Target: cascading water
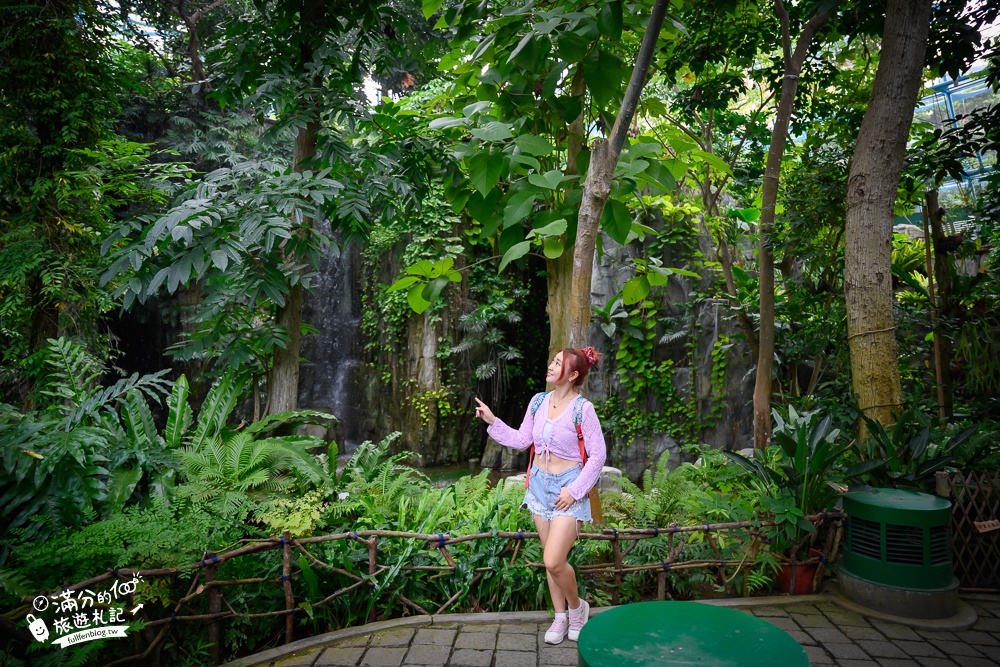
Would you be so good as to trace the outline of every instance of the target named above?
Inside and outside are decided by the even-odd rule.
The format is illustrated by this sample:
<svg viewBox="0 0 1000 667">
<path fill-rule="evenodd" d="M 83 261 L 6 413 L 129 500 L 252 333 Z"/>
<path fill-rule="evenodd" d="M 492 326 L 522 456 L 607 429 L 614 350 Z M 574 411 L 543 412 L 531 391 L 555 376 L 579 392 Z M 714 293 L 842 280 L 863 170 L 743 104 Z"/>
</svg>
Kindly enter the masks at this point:
<svg viewBox="0 0 1000 667">
<path fill-rule="evenodd" d="M 303 308 L 303 322 L 315 327 L 317 332 L 303 338 L 302 353 L 304 360 L 300 365 L 299 407 L 329 411 L 340 420 L 336 439 L 341 455 L 352 453 L 359 443 L 361 414 L 358 387 L 360 318 L 360 298 L 356 283 L 357 248 L 350 242 L 335 252 L 329 252 L 321 259 L 313 290 L 306 293 Z"/>
</svg>

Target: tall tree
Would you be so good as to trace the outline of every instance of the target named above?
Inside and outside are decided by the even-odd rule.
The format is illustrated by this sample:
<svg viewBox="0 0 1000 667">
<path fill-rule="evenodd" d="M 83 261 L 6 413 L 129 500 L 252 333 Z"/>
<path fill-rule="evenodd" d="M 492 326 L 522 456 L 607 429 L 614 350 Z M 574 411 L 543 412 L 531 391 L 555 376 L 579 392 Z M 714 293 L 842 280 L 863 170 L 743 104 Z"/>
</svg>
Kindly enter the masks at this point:
<svg viewBox="0 0 1000 667">
<path fill-rule="evenodd" d="M 583 187 L 583 197 L 579 211 L 576 242 L 574 246 L 572 280 L 570 346 L 583 347 L 589 344 L 591 291 L 596 237 L 604 208 L 610 194 L 612 179 L 635 115 L 667 10 L 668 0 L 657 0 L 652 9 L 630 80 L 612 129 L 607 139 L 598 139 L 593 143 L 588 171 Z"/>
<path fill-rule="evenodd" d="M 760 297 L 759 350 L 753 401 L 754 407 L 754 446 L 762 449 L 770 437 L 770 407 L 774 345 L 774 258 L 771 242 L 779 184 L 781 164 L 784 155 L 788 131 L 801 72 L 813 37 L 829 16 L 836 2 L 824 1 L 803 27 L 792 50 L 789 14 L 782 0 L 775 0 L 775 10 L 781 22 L 782 46 L 784 69 L 780 97 L 774 122 L 762 186 L 762 199 L 759 229 L 759 254 L 758 258 Z"/>
<path fill-rule="evenodd" d="M 844 282 L 853 386 L 861 413 L 884 424 L 892 423 L 902 404 L 902 391 L 898 365 L 898 347 L 895 335 L 890 256 L 894 206 L 914 108 L 920 90 L 931 15 L 931 0 L 888 0 L 879 66 L 875 77 L 871 101 L 860 128 L 848 180 L 846 215 Z"/>
</svg>

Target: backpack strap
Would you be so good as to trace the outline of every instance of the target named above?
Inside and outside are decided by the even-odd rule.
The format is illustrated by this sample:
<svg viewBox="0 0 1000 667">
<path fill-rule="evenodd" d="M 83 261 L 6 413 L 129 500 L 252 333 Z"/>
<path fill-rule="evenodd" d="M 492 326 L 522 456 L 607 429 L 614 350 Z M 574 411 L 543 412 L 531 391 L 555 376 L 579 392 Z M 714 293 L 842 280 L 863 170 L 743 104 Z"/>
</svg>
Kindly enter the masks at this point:
<svg viewBox="0 0 1000 667">
<path fill-rule="evenodd" d="M 530 404 L 530 412 L 533 419 L 540 408 L 546 397 L 550 392 L 542 392 L 535 395 Z M 525 488 L 529 488 L 530 476 L 530 472 L 533 465 L 533 461 L 535 454 L 535 446 L 532 441 L 529 454 L 529 460 L 525 480 Z"/>
<path fill-rule="evenodd" d="M 581 396 L 574 402 L 573 411 L 573 420 L 577 433 L 581 456 L 582 464 L 585 465 L 587 461 L 587 456 L 581 424 L 582 424 L 582 410 L 586 400 Z"/>
</svg>

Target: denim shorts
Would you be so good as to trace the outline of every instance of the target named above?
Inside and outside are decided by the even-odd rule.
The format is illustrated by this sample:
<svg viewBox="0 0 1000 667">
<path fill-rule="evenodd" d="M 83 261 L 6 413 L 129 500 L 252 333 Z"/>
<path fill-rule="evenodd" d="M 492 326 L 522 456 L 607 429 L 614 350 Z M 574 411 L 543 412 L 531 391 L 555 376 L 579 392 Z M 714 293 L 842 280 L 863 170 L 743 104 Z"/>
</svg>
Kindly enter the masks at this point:
<svg viewBox="0 0 1000 667">
<path fill-rule="evenodd" d="M 575 502 L 566 510 L 556 510 L 554 504 L 560 493 L 562 488 L 572 483 L 582 473 L 582 465 L 577 465 L 560 473 L 549 473 L 542 470 L 535 464 L 531 469 L 529 483 L 522 506 L 527 508 L 533 514 L 538 515 L 545 521 L 551 521 L 554 516 L 572 516 L 581 521 L 588 523 L 592 521 L 589 497 L 585 496 Z"/>
</svg>

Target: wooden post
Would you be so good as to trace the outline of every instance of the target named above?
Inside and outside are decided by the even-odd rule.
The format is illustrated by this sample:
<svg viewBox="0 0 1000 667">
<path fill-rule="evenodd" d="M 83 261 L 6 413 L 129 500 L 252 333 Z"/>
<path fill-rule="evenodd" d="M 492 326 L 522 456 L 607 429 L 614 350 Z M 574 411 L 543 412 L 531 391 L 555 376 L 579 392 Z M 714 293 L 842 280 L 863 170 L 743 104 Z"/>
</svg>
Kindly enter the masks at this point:
<svg viewBox="0 0 1000 667">
<path fill-rule="evenodd" d="M 286 616 L 286 631 L 285 644 L 289 644 L 293 641 L 294 629 L 294 615 L 291 611 L 294 607 L 294 601 L 291 583 L 291 545 L 290 532 L 286 530 L 282 534 L 283 552 L 283 580 L 285 599 L 285 607 L 289 612 Z"/>
<path fill-rule="evenodd" d="M 207 622 L 207 634 L 210 645 L 210 658 L 214 666 L 221 663 L 220 640 L 220 623 L 216 617 Z M 221 613 L 221 592 L 217 586 L 208 586 L 209 613 L 213 614 Z M 208 585 L 215 580 L 216 564 L 210 560 L 215 557 L 215 553 L 211 551 L 206 551 L 203 556 L 204 560 L 209 561 L 205 568 L 205 581 Z"/>
<path fill-rule="evenodd" d="M 657 576 L 658 582 L 658 600 L 663 601 L 666 599 L 666 572 L 660 571 Z"/>
<path fill-rule="evenodd" d="M 933 333 L 935 374 L 939 417 L 943 420 L 946 416 L 946 411 L 943 376 L 941 347 L 939 333 L 937 325 L 937 309 L 935 301 L 934 284 L 934 274 L 931 256 L 930 213 L 933 198 L 930 192 L 926 192 L 925 203 L 923 207 L 923 219 L 925 246 L 926 268 L 928 280 L 928 293 L 930 310 L 931 328 Z"/>
<path fill-rule="evenodd" d="M 615 571 L 614 576 L 615 586 L 612 592 L 612 605 L 619 605 L 619 591 L 622 581 L 621 567 L 622 569 L 622 557 L 619 539 L 616 532 L 612 541 L 615 565 Z"/>
<path fill-rule="evenodd" d="M 935 474 L 935 494 L 940 497 L 945 498 L 950 498 L 951 494 L 951 485 L 950 474 L 946 471 L 937 471 Z"/>
</svg>

